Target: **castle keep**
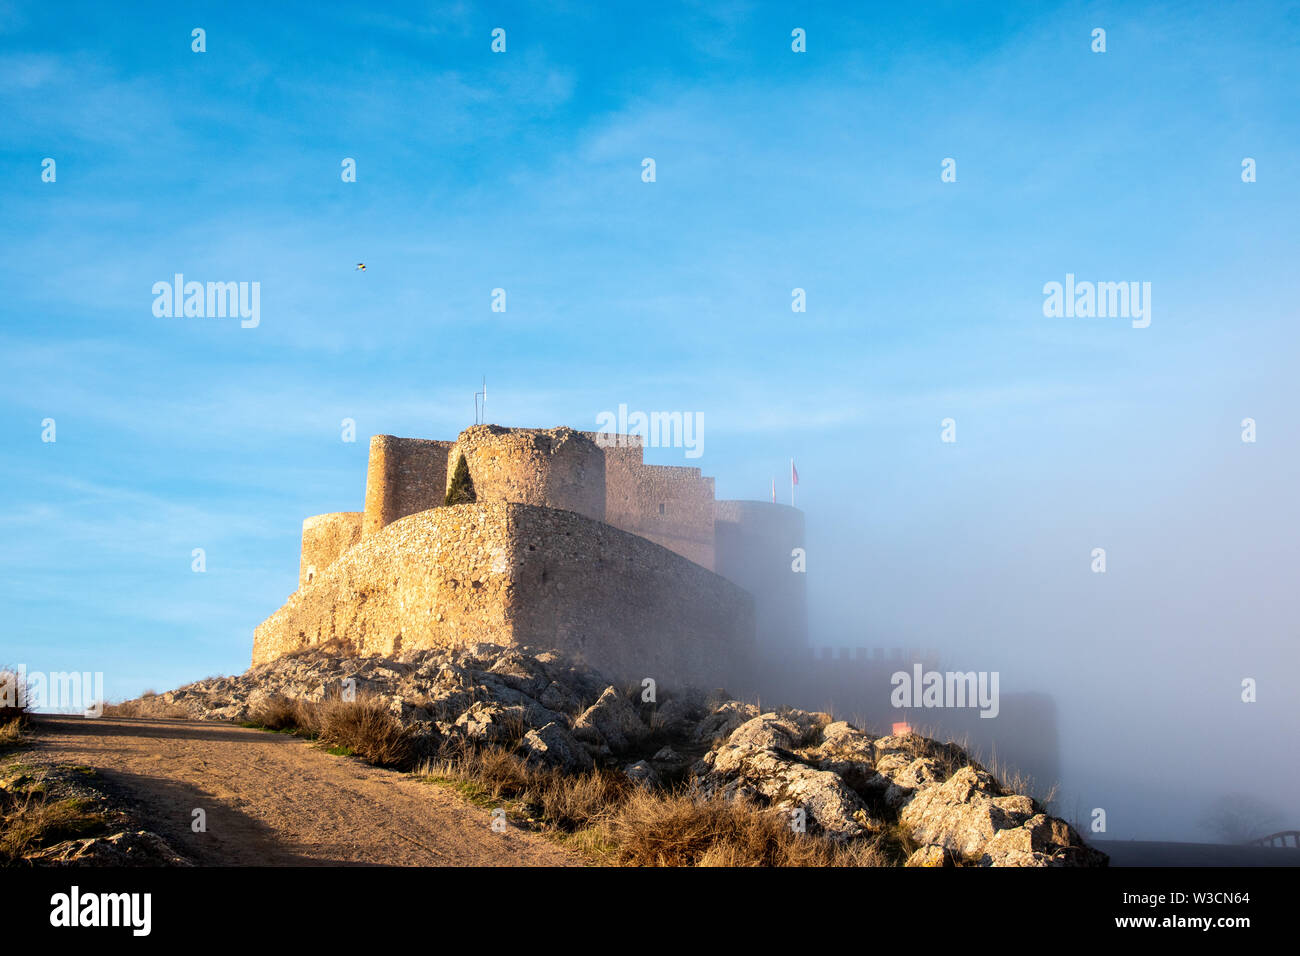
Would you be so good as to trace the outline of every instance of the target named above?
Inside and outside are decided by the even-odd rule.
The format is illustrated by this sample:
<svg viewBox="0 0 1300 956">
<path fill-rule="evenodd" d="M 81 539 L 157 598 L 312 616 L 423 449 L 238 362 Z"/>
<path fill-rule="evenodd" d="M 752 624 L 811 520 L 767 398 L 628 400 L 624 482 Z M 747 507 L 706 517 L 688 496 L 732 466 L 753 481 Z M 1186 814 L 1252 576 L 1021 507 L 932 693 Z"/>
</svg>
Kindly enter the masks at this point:
<svg viewBox="0 0 1300 956">
<path fill-rule="evenodd" d="M 805 575 L 791 571 L 791 551 L 803 547 L 803 512 L 767 502 L 714 500 L 714 482 L 697 468 L 647 465 L 638 436 L 475 425 L 451 442 L 378 436 L 371 439 L 363 511 L 317 515 L 304 520 L 298 590 L 255 631 L 253 664 L 318 644 L 363 654 L 396 654 L 404 650 L 487 641 L 563 650 L 616 677 L 639 681 L 642 677 L 738 688 L 751 684 L 756 656 L 807 650 Z M 462 460 L 472 489 L 465 503 L 444 505 Z"/>
</svg>

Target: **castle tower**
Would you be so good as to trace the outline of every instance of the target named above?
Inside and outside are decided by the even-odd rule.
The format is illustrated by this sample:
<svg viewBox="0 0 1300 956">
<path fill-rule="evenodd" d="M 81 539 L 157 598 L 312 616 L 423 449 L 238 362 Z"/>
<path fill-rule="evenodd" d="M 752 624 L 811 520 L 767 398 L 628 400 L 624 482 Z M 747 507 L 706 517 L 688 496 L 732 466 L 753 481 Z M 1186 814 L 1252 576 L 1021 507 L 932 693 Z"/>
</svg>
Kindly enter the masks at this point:
<svg viewBox="0 0 1300 956">
<path fill-rule="evenodd" d="M 519 503 L 575 512 L 601 522 L 605 521 L 606 499 L 605 455 L 588 436 L 571 428 L 535 429 L 509 428 L 493 425 L 475 425 L 462 432 L 450 450 L 444 465 L 444 490 L 459 458 L 464 455 L 477 500 Z"/>
<path fill-rule="evenodd" d="M 400 518 L 442 505 L 446 490 L 449 451 L 454 443 L 446 441 L 400 438 L 389 435 L 375 435 L 370 441 L 362 535 L 367 537 Z"/>
<path fill-rule="evenodd" d="M 714 570 L 754 595 L 757 626 L 757 649 L 760 656 L 773 660 L 805 657 L 808 650 L 806 574 L 792 569 L 795 548 L 804 549 L 804 513 L 787 505 L 756 501 L 721 500 L 714 505 L 715 559 Z"/>
<path fill-rule="evenodd" d="M 318 574 L 333 564 L 341 554 L 362 538 L 363 512 L 340 512 L 313 516 L 303 520 L 299 588 L 309 585 Z"/>
</svg>

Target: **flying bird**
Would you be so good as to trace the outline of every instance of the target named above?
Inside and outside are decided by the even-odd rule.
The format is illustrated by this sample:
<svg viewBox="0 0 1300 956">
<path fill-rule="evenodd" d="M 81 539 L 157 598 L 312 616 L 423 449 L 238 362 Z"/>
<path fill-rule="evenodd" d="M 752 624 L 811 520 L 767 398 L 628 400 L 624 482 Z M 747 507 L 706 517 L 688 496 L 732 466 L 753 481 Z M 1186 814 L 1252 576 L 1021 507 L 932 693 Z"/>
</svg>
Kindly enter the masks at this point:
<svg viewBox="0 0 1300 956">
<path fill-rule="evenodd" d="M 366 267 L 365 263 L 358 263 L 355 267 L 357 271 L 365 271 Z"/>
</svg>

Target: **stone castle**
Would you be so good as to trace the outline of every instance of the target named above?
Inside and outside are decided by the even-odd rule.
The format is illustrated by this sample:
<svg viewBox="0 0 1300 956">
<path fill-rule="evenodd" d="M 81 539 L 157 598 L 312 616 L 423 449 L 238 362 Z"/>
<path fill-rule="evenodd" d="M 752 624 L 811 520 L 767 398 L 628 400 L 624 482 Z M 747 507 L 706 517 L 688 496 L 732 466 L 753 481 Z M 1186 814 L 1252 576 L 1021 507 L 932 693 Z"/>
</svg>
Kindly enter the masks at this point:
<svg viewBox="0 0 1300 956">
<path fill-rule="evenodd" d="M 562 427 L 546 430 L 474 425 L 449 442 L 378 435 L 371 440 L 363 511 L 317 515 L 303 521 L 299 589 L 255 631 L 253 664 L 316 645 L 353 653 L 394 655 L 405 650 L 486 642 L 562 650 L 619 679 L 669 681 L 740 689 L 752 686 L 757 660 L 808 653 L 805 575 L 792 570 L 792 551 L 805 545 L 803 513 L 789 506 L 759 501 L 715 500 L 714 480 L 692 467 L 647 465 L 638 436 L 588 433 Z M 469 469 L 469 503 L 443 504 L 460 461 Z"/>
</svg>

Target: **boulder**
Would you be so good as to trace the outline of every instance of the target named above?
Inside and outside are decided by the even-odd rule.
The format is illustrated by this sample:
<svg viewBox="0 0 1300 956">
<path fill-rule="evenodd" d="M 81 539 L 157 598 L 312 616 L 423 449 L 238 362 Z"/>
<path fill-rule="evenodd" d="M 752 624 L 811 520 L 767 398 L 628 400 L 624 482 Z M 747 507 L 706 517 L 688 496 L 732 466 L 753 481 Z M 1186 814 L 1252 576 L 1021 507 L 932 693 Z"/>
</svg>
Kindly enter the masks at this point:
<svg viewBox="0 0 1300 956">
<path fill-rule="evenodd" d="M 1003 795 L 996 780 L 987 772 L 968 766 L 959 770 L 945 783 L 919 790 L 899 813 L 899 821 L 910 830 L 913 840 L 919 843 L 941 845 L 967 858 L 978 858 L 987 842 L 1000 830 L 1018 827 L 1035 814 L 1032 800 L 1024 795 Z"/>
<path fill-rule="evenodd" d="M 717 707 L 697 725 L 694 737 L 697 741 L 706 742 L 728 737 L 740 725 L 759 715 L 759 709 L 754 705 L 732 700 L 724 702 Z"/>
<path fill-rule="evenodd" d="M 520 745 L 528 764 L 556 767 L 567 772 L 591 770 L 594 764 L 591 757 L 562 724 L 551 722 L 538 729 L 527 731 Z"/>
<path fill-rule="evenodd" d="M 109 836 L 70 840 L 47 849 L 28 858 L 33 862 L 53 866 L 101 866 L 112 867 L 135 866 L 193 866 L 190 862 L 178 854 L 159 836 L 150 830 L 120 832 Z"/>
<path fill-rule="evenodd" d="M 650 788 L 657 785 L 660 781 L 659 775 L 653 766 L 644 759 L 628 765 L 623 769 L 626 776 L 636 784 L 643 787 Z"/>
<path fill-rule="evenodd" d="M 608 686 L 597 701 L 575 720 L 573 726 L 573 735 L 578 739 L 598 747 L 603 744 L 614 752 L 624 751 L 637 744 L 649 736 L 650 731 L 629 702 L 612 686 Z"/>
<path fill-rule="evenodd" d="M 693 730 L 703 716 L 703 709 L 688 700 L 673 698 L 657 705 L 651 720 L 651 724 L 669 734 L 676 736 L 688 736 Z"/>
<path fill-rule="evenodd" d="M 848 840 L 881 828 L 881 822 L 873 819 L 861 798 L 835 773 L 810 766 L 794 755 L 792 749 L 799 739 L 799 727 L 774 713 L 752 718 L 735 729 L 723 746 L 707 754 L 697 765 L 697 788 L 706 796 L 718 791 L 730 797 L 755 797 L 777 809 L 789 810 L 801 807 L 808 813 L 810 829 L 838 841 Z"/>
<path fill-rule="evenodd" d="M 1064 821 L 1040 813 L 1032 817 L 1019 827 L 1000 830 L 984 845 L 980 864 L 986 866 L 1026 866 L 1059 867 L 1108 866 L 1108 858 L 1105 854 L 1086 846 L 1075 830 Z"/>
<path fill-rule="evenodd" d="M 457 718 L 454 724 L 455 731 L 473 742 L 484 744 L 506 744 L 523 735 L 526 724 L 524 707 L 508 706 L 495 702 L 478 701 L 473 704 Z"/>
<path fill-rule="evenodd" d="M 872 786 L 871 782 L 877 776 L 874 764 L 875 752 L 872 742 L 875 738 L 866 732 L 854 728 L 845 721 L 828 723 L 822 730 L 822 743 L 810 754 L 820 769 L 836 773 L 859 794 L 866 794 L 873 790 L 882 790 L 888 787 L 888 781 L 879 787 Z"/>
<path fill-rule="evenodd" d="M 953 852 L 938 844 L 929 844 L 918 849 L 911 854 L 904 863 L 904 867 L 919 867 L 950 868 L 955 866 L 957 862 Z"/>
<path fill-rule="evenodd" d="M 767 713 L 746 721 L 731 732 L 726 741 L 729 746 L 753 749 L 769 749 L 793 752 L 799 745 L 803 732 L 794 722 L 775 713 Z"/>
</svg>

